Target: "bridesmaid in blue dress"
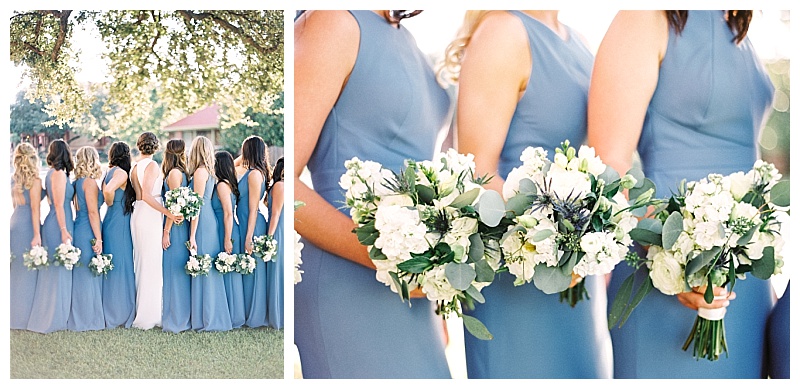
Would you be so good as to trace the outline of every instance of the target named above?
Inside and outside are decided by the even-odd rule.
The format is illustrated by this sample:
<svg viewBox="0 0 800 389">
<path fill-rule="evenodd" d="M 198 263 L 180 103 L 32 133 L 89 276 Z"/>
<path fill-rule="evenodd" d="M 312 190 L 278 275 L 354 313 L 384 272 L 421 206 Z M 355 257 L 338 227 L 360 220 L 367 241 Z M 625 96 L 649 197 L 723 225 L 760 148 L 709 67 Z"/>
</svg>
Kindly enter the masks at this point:
<svg viewBox="0 0 800 389">
<path fill-rule="evenodd" d="M 91 146 L 83 146 L 76 152 L 75 178 L 75 197 L 76 213 L 74 225 L 74 245 L 81 250 L 79 265 L 72 269 L 72 300 L 68 322 L 68 329 L 74 331 L 81 331 L 100 330 L 105 328 L 105 321 L 103 312 L 102 293 L 103 277 L 94 275 L 88 266 L 94 256 L 103 252 L 103 239 L 100 215 L 100 206 L 103 201 L 102 194 L 96 181 L 103 175 L 99 160 L 99 156 L 95 148 Z M 95 238 L 95 244 L 90 242 Z"/>
<path fill-rule="evenodd" d="M 136 295 L 133 259 L 133 247 L 130 228 L 130 219 L 135 199 L 135 192 L 129 178 L 129 174 L 131 167 L 131 156 L 130 147 L 124 142 L 118 141 L 111 144 L 108 154 L 109 160 L 108 167 L 102 189 L 105 203 L 107 207 L 102 226 L 102 234 L 107 238 L 103 246 L 104 253 L 111 254 L 114 267 L 103 280 L 102 287 L 103 310 L 106 328 L 130 327 L 135 317 L 135 303 Z"/>
<path fill-rule="evenodd" d="M 252 243 L 255 236 L 265 235 L 267 231 L 267 223 L 265 217 L 259 210 L 259 205 L 266 192 L 266 184 L 270 179 L 266 145 L 261 137 L 253 135 L 245 139 L 242 145 L 242 153 L 237 163 L 244 172 L 238 183 L 239 198 L 237 202 L 236 213 L 239 223 L 239 229 L 242 253 L 252 254 Z M 252 328 L 268 325 L 267 318 L 267 288 L 266 265 L 260 258 L 256 257 L 256 267 L 252 274 L 243 276 L 244 299 L 246 320 L 245 325 Z"/>
<path fill-rule="evenodd" d="M 615 17 L 597 53 L 590 90 L 588 112 L 588 140 L 604 161 L 620 172 L 631 166 L 633 153 L 638 150 L 644 174 L 656 184 L 656 197 L 666 197 L 676 192 L 681 180 L 697 180 L 711 173 L 727 174 L 751 169 L 758 156 L 758 135 L 771 106 L 774 89 L 746 34 L 752 11 L 622 11 Z M 611 333 L 614 350 L 614 378 L 759 378 L 764 376 L 765 334 L 767 318 L 772 306 L 773 292 L 769 281 L 749 277 L 736 282 L 734 291 L 728 298 L 706 304 L 701 293 L 692 291 L 674 296 L 665 295 L 655 290 L 642 301 L 622 328 L 613 327 Z M 716 361 L 696 360 L 690 351 L 681 350 L 700 307 L 714 308 L 728 306 L 725 326 L 729 356 Z M 625 265 L 615 268 L 609 286 L 609 301 L 613 300 L 622 282 L 633 270 Z M 714 292 L 724 296 L 722 288 Z"/>
<path fill-rule="evenodd" d="M 417 11 L 358 11 L 306 11 L 295 20 L 295 198 L 305 203 L 295 214 L 295 226 L 304 239 L 303 262 L 303 281 L 295 285 L 294 328 L 304 378 L 449 378 L 450 374 L 444 350 L 443 321 L 434 312 L 436 306 L 415 289 L 410 307 L 386 286 L 376 280 L 375 268 L 366 249 L 352 232 L 354 225 L 344 204 L 344 192 L 338 185 L 346 161 L 354 157 L 375 161 L 394 171 L 401 169 L 406 159 L 429 160 L 435 154 L 437 135 L 450 124 L 450 102 L 446 91 L 439 85 L 426 57 L 417 46 L 413 36 L 399 21 L 404 17 L 416 15 Z M 311 187 L 299 178 L 306 166 L 311 174 Z"/>
<path fill-rule="evenodd" d="M 197 217 L 191 220 L 189 237 L 190 247 L 196 251 L 198 255 L 208 254 L 214 259 L 220 251 L 217 223 L 211 202 L 211 197 L 215 187 L 214 168 L 215 163 L 213 145 L 208 138 L 200 136 L 193 139 L 187 168 L 187 172 L 191 179 L 191 186 L 194 191 L 203 198 L 203 204 Z M 231 315 L 228 306 L 223 276 L 212 265 L 207 276 L 199 276 L 191 279 L 191 325 L 193 330 L 200 331 L 226 331 L 232 329 Z"/>
<path fill-rule="evenodd" d="M 775 379 L 790 379 L 790 373 L 790 288 L 790 283 L 789 281 L 783 294 L 774 307 L 768 319 L 767 337 L 768 347 L 767 351 L 768 377 Z"/>
<path fill-rule="evenodd" d="M 40 161 L 37 152 L 30 143 L 22 142 L 15 147 L 13 159 L 14 171 L 12 179 L 12 190 L 11 195 L 14 206 L 14 210 L 10 220 L 10 246 L 12 257 L 9 280 L 10 284 L 10 329 L 27 329 L 28 322 L 34 299 L 38 272 L 29 270 L 24 264 L 24 253 L 28 251 L 33 247 L 42 245 L 41 234 L 40 204 L 42 197 L 42 182 L 39 176 Z"/>
<path fill-rule="evenodd" d="M 267 208 L 269 212 L 268 235 L 273 236 L 277 243 L 277 252 L 273 260 L 267 263 L 267 276 L 269 288 L 267 293 L 268 299 L 268 320 L 269 326 L 278 329 L 283 328 L 284 264 L 284 247 L 283 214 L 284 193 L 283 168 L 283 156 L 277 160 L 272 174 L 273 181 L 265 199 Z"/>
<path fill-rule="evenodd" d="M 215 157 L 215 172 L 217 183 L 211 200 L 213 209 L 217 220 L 218 232 L 222 250 L 229 254 L 241 254 L 239 227 L 235 217 L 235 207 L 239 194 L 233 157 L 225 150 L 216 152 Z M 245 315 L 244 292 L 242 282 L 242 274 L 233 271 L 223 275 L 227 299 L 233 328 L 240 328 L 245 322 Z"/>
<path fill-rule="evenodd" d="M 190 254 L 185 244 L 189 239 L 189 222 L 185 221 L 179 224 L 175 224 L 166 217 L 162 234 L 162 246 L 164 250 L 162 272 L 163 281 L 162 292 L 162 331 L 177 333 L 191 329 L 191 276 L 186 274 L 185 267 Z M 167 142 L 161 167 L 165 178 L 163 188 L 164 192 L 182 187 L 188 187 L 188 181 L 186 171 L 185 142 L 181 139 L 172 139 Z"/>
<path fill-rule="evenodd" d="M 72 201 L 74 193 L 74 187 L 70 180 L 70 174 L 74 166 L 68 144 L 60 138 L 51 142 L 46 160 L 49 168 L 45 178 L 45 186 L 50 208 L 42 226 L 43 246 L 47 248 L 51 265 L 38 271 L 38 276 L 34 296 L 34 300 L 28 325 L 28 330 L 41 333 L 47 333 L 67 329 L 67 323 L 71 304 L 72 272 L 63 266 L 53 266 L 52 260 L 56 247 L 63 243 L 72 243 L 73 227 L 74 222 L 73 218 Z"/>
<path fill-rule="evenodd" d="M 475 155 L 477 175 L 489 174 L 494 177 L 486 187 L 502 193 L 503 182 L 513 168 L 521 165 L 520 156 L 526 147 L 543 147 L 550 157 L 565 139 L 575 146 L 584 143 L 586 136 L 586 105 L 593 58 L 579 34 L 558 20 L 558 11 L 467 11 L 461 33 L 448 48 L 446 68 L 458 81 L 458 151 Z M 590 298 L 579 302 L 575 307 L 560 301 L 558 294 L 545 294 L 532 283 L 514 287 L 514 276 L 506 271 L 497 275 L 493 283 L 481 291 L 487 302 L 475 306 L 471 314 L 483 322 L 495 336 L 491 341 L 481 340 L 464 331 L 468 378 L 612 378 L 611 343 L 607 328 L 605 283 L 602 277 L 590 276 L 583 281 Z"/>
</svg>

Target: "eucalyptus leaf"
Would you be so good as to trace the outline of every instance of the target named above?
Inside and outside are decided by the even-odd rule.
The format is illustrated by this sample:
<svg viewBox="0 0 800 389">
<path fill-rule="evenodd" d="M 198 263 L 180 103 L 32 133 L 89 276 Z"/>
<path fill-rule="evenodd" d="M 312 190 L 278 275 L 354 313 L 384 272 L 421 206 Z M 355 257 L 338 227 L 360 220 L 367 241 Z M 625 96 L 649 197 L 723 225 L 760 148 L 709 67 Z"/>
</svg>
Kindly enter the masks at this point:
<svg viewBox="0 0 800 389">
<path fill-rule="evenodd" d="M 470 287 L 465 291 L 467 295 L 473 299 L 474 300 L 480 303 L 485 303 L 485 299 L 483 295 L 472 285 L 470 285 Z"/>
<path fill-rule="evenodd" d="M 567 289 L 571 283 L 572 279 L 571 275 L 564 275 L 560 267 L 550 267 L 545 264 L 540 263 L 535 266 L 533 278 L 534 285 L 539 289 L 546 294 L 553 294 L 558 293 Z"/>
<path fill-rule="evenodd" d="M 632 240 L 644 245 L 656 245 L 661 246 L 662 239 L 661 234 L 655 233 L 655 232 L 640 228 L 637 227 L 631 230 L 629 234 Z"/>
<path fill-rule="evenodd" d="M 573 270 L 576 265 L 581 259 L 585 254 L 584 252 L 576 251 L 570 254 L 567 261 L 564 265 L 560 266 L 563 274 L 570 277 L 572 276 Z"/>
<path fill-rule="evenodd" d="M 638 221 L 636 228 L 648 230 L 658 234 L 662 233 L 663 226 L 661 221 L 657 219 L 651 218 L 646 218 Z"/>
<path fill-rule="evenodd" d="M 382 253 L 382 251 L 378 248 L 374 246 L 370 249 L 369 255 L 372 260 L 386 260 L 388 259 L 386 255 Z"/>
<path fill-rule="evenodd" d="M 467 262 L 471 263 L 479 261 L 483 258 L 485 250 L 485 246 L 481 237 L 479 233 L 471 234 L 469 238 L 470 243 Z"/>
<path fill-rule="evenodd" d="M 713 261 L 721 251 L 720 247 L 716 247 L 702 252 L 689 261 L 686 266 L 685 270 L 686 278 L 695 273 Z"/>
<path fill-rule="evenodd" d="M 774 247 L 769 246 L 764 248 L 763 253 L 761 258 L 759 259 L 752 260 L 752 269 L 751 273 L 756 277 L 763 280 L 767 280 L 773 275 L 775 267 Z"/>
<path fill-rule="evenodd" d="M 472 335 L 481 340 L 492 340 L 493 336 L 488 330 L 482 322 L 474 317 L 462 314 L 461 317 L 464 325 L 468 332 Z"/>
<path fill-rule="evenodd" d="M 683 218 L 680 212 L 672 212 L 667 218 L 663 225 L 662 238 L 662 247 L 668 250 L 671 250 L 684 229 L 683 224 Z"/>
<path fill-rule="evenodd" d="M 652 189 L 654 194 L 655 189 L 655 185 L 649 178 L 644 178 L 639 182 L 637 177 L 637 185 L 629 190 L 629 198 L 639 200 L 639 198 Z"/>
<path fill-rule="evenodd" d="M 635 178 L 637 182 L 634 186 L 634 188 L 642 188 L 645 183 L 646 178 L 642 170 L 638 168 L 632 168 L 628 170 L 627 174 L 629 174 Z M 630 196 L 633 197 L 633 195 Z"/>
<path fill-rule="evenodd" d="M 788 207 L 790 204 L 790 182 L 786 179 L 775 184 L 770 190 L 770 201 L 777 206 L 782 207 Z"/>
<path fill-rule="evenodd" d="M 474 188 L 456 197 L 450 205 L 452 207 L 458 209 L 468 205 L 472 205 L 477 198 L 480 193 L 481 188 Z"/>
<path fill-rule="evenodd" d="M 460 291 L 465 291 L 476 278 L 476 272 L 469 264 L 452 262 L 445 265 L 445 274 L 449 283 L 450 283 L 453 288 Z"/>
<path fill-rule="evenodd" d="M 760 226 L 756 225 L 751 228 L 743 235 L 737 240 L 737 246 L 744 246 L 748 244 L 759 227 Z"/>
<path fill-rule="evenodd" d="M 424 204 L 431 205 L 433 200 L 435 197 L 435 193 L 432 188 L 422 185 L 416 185 L 415 189 L 416 189 L 419 204 Z"/>
<path fill-rule="evenodd" d="M 502 197 L 498 192 L 491 190 L 487 190 L 480 196 L 478 211 L 481 222 L 482 222 L 489 227 L 496 227 L 500 222 L 505 214 L 505 204 Z"/>
<path fill-rule="evenodd" d="M 534 242 L 539 242 L 544 240 L 554 234 L 555 233 L 551 230 L 547 229 L 543 230 L 540 230 L 533 234 L 534 235 L 530 239 Z"/>
<path fill-rule="evenodd" d="M 428 257 L 420 256 L 415 256 L 411 258 L 396 265 L 398 269 L 406 272 L 416 274 L 420 274 L 429 269 L 433 267 L 433 263 Z"/>
<path fill-rule="evenodd" d="M 615 169 L 608 165 L 606 165 L 606 169 L 604 171 L 598 178 L 601 179 L 608 185 L 615 183 L 620 179 L 620 175 Z M 617 185 L 618 187 L 618 182 Z"/>
<path fill-rule="evenodd" d="M 608 317 L 608 327 L 610 331 L 620 320 L 631 297 L 635 273 L 631 273 L 622 283 L 614 298 Z"/>
<path fill-rule="evenodd" d="M 480 282 L 493 282 L 494 278 L 496 272 L 489 264 L 486 260 L 481 259 L 481 260 L 475 262 L 475 270 L 476 274 L 475 281 Z"/>
<path fill-rule="evenodd" d="M 648 210 L 644 207 L 639 207 L 637 208 L 633 208 L 629 210 L 633 216 L 634 216 L 638 218 L 644 218 Z"/>
<path fill-rule="evenodd" d="M 504 233 L 500 241 L 501 245 L 508 238 L 513 235 L 514 235 L 519 232 L 522 232 L 523 234 L 527 233 L 527 229 L 521 225 L 517 225 L 508 231 Z"/>
<path fill-rule="evenodd" d="M 505 209 L 510 212 L 512 212 L 514 216 L 519 216 L 524 214 L 525 210 L 529 208 L 533 203 L 533 196 L 528 195 L 520 193 L 510 198 L 506 204 Z"/>
<path fill-rule="evenodd" d="M 525 194 L 534 195 L 537 193 L 537 188 L 535 184 L 531 179 L 527 178 L 524 178 L 520 180 L 519 185 L 519 193 Z"/>
</svg>

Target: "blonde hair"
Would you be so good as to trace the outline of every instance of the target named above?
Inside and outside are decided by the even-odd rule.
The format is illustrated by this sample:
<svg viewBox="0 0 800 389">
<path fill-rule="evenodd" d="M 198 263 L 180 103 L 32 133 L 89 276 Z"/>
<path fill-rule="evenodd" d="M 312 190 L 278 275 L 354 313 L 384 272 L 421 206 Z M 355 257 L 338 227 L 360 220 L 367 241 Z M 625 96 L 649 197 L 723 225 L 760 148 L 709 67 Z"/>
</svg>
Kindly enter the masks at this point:
<svg viewBox="0 0 800 389">
<path fill-rule="evenodd" d="M 211 178 L 215 177 L 215 164 L 214 149 L 210 140 L 206 137 L 202 136 L 197 136 L 192 142 L 187 165 L 187 175 L 191 177 L 198 168 L 202 166 L 205 166 Z"/>
<path fill-rule="evenodd" d="M 446 47 L 443 61 L 437 67 L 437 79 L 454 84 L 458 83 L 460 71 L 465 49 L 469 43 L 471 38 L 486 15 L 493 11 L 489 10 L 470 10 L 465 12 L 464 20 L 458 32 L 456 38 Z"/>
<path fill-rule="evenodd" d="M 15 147 L 13 160 L 14 170 L 13 176 L 14 184 L 14 189 L 21 192 L 32 187 L 34 180 L 39 177 L 39 171 L 40 161 L 37 153 L 35 149 L 30 143 L 22 142 Z"/>
<path fill-rule="evenodd" d="M 76 152 L 76 164 L 74 174 L 76 179 L 85 178 L 97 179 L 101 177 L 102 171 L 97 150 L 91 146 L 83 146 Z"/>
</svg>

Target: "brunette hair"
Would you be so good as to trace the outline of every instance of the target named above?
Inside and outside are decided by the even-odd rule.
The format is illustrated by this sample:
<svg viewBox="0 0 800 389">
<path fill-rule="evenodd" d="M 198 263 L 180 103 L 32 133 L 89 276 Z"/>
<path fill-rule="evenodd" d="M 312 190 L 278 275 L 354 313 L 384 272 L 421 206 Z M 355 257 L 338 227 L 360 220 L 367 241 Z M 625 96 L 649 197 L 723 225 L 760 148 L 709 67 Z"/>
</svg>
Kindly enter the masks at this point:
<svg viewBox="0 0 800 389">
<path fill-rule="evenodd" d="M 139 137 L 137 141 L 137 147 L 142 155 L 152 155 L 156 153 L 160 146 L 157 138 L 155 134 L 151 132 L 143 132 Z"/>
<path fill-rule="evenodd" d="M 726 21 L 729 28 L 734 35 L 733 41 L 738 45 L 746 37 L 752 17 L 753 10 L 730 10 L 726 12 Z M 675 30 L 676 34 L 680 35 L 687 21 L 689 14 L 689 10 L 666 10 L 666 14 L 669 26 Z"/>
<path fill-rule="evenodd" d="M 215 153 L 215 174 L 218 181 L 226 183 L 231 189 L 238 201 L 239 197 L 239 193 L 233 157 L 228 151 L 220 150 Z"/>
<path fill-rule="evenodd" d="M 46 159 L 47 165 L 56 170 L 64 170 L 68 177 L 74 168 L 74 165 L 71 153 L 68 144 L 62 139 L 56 139 L 51 142 L 48 149 L 48 153 Z"/>
<path fill-rule="evenodd" d="M 243 141 L 241 154 L 243 166 L 249 169 L 255 169 L 261 172 L 264 178 L 264 182 L 267 183 L 270 181 L 270 168 L 268 160 L 268 154 L 265 143 L 262 138 L 256 135 L 251 135 Z"/>
<path fill-rule="evenodd" d="M 176 169 L 186 174 L 185 142 L 181 139 L 172 139 L 167 142 L 164 153 L 161 167 L 164 176 L 167 177 L 172 169 Z"/>
<path fill-rule="evenodd" d="M 284 177 L 284 158 L 280 157 L 277 161 L 272 172 L 272 181 L 270 187 L 274 186 L 277 182 L 283 181 Z"/>
<path fill-rule="evenodd" d="M 108 153 L 109 167 L 118 167 L 126 173 L 126 186 L 124 190 L 123 214 L 131 214 L 134 208 L 135 196 L 135 191 L 130 180 L 131 160 L 131 148 L 124 142 L 118 141 L 111 144 Z"/>
</svg>

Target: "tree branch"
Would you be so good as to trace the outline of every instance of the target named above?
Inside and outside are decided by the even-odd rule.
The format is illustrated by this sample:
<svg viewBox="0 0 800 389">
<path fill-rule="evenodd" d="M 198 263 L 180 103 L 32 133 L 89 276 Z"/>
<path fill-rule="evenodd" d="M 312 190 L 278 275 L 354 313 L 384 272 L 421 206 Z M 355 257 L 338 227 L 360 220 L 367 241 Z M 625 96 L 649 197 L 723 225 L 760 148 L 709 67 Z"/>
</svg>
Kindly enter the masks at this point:
<svg viewBox="0 0 800 389">
<path fill-rule="evenodd" d="M 265 55 L 274 51 L 261 45 L 252 37 L 247 34 L 239 27 L 235 26 L 224 19 L 210 13 L 197 13 L 186 10 L 178 10 L 177 12 L 187 20 L 195 20 L 202 21 L 209 18 L 216 24 L 240 37 L 244 43 L 254 48 L 258 52 Z"/>
</svg>

